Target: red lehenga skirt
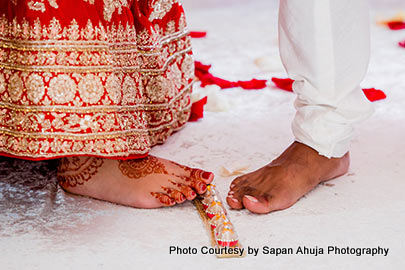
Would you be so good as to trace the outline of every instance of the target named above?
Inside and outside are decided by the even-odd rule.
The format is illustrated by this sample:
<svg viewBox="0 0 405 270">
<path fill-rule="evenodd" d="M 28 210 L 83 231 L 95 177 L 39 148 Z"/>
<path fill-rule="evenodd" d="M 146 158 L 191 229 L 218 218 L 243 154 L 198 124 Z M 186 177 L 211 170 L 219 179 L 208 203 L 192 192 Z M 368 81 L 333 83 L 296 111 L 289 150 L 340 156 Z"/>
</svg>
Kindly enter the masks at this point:
<svg viewBox="0 0 405 270">
<path fill-rule="evenodd" d="M 124 159 L 144 157 L 153 145 L 164 142 L 174 131 L 179 129 L 187 122 L 190 112 L 190 94 L 193 80 L 194 64 L 183 9 L 177 0 L 0 0 L 0 155 L 37 160 L 79 155 Z"/>
</svg>

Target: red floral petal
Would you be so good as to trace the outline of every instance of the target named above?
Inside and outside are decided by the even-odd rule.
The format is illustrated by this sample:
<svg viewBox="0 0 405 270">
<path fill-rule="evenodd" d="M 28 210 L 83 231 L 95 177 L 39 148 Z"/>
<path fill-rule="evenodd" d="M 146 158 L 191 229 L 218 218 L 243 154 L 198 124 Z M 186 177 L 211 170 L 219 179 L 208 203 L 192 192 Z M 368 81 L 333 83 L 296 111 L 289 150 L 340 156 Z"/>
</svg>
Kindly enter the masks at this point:
<svg viewBox="0 0 405 270">
<path fill-rule="evenodd" d="M 198 61 L 195 61 L 195 76 L 199 79 L 201 83 L 201 87 L 204 87 L 208 85 L 218 85 L 221 89 L 225 89 L 237 87 L 241 87 L 245 89 L 261 89 L 266 87 L 266 80 L 258 80 L 254 79 L 249 81 L 241 81 L 235 82 L 227 80 L 214 76 L 209 72 L 211 65 L 205 65 Z"/>
<path fill-rule="evenodd" d="M 240 87 L 244 89 L 262 89 L 266 87 L 267 80 L 261 80 L 253 79 L 249 81 L 240 81 L 234 82 L 222 79 L 218 77 L 213 76 L 209 71 L 212 65 L 205 65 L 200 62 L 196 61 L 195 64 L 195 73 L 201 82 L 201 86 L 204 87 L 207 85 L 218 85 L 222 89 L 224 89 L 236 87 Z M 293 86 L 294 80 L 287 78 L 279 78 L 273 77 L 271 80 L 277 87 L 283 90 L 291 92 L 293 91 Z M 386 98 L 385 93 L 381 90 L 372 88 L 368 89 L 362 89 L 368 99 L 372 102 Z M 405 40 L 404 44 L 399 46 L 405 46 Z"/>
<path fill-rule="evenodd" d="M 405 29 L 405 22 L 403 21 L 397 20 L 399 21 L 391 21 L 387 22 L 387 26 L 392 30 L 400 30 Z"/>
<path fill-rule="evenodd" d="M 225 89 L 237 87 L 238 86 L 237 82 L 233 82 L 228 80 L 222 79 L 218 77 L 212 76 L 213 82 L 212 80 L 212 84 L 218 85 L 221 89 Z"/>
<path fill-rule="evenodd" d="M 258 89 L 262 89 L 266 87 L 267 81 L 268 80 L 261 80 L 253 79 L 249 81 L 239 81 L 237 82 L 238 86 L 242 88 L 247 90 Z"/>
<path fill-rule="evenodd" d="M 386 94 L 381 90 L 373 88 L 368 88 L 370 89 L 363 89 L 364 94 L 365 94 L 369 101 L 373 102 L 376 101 L 381 100 L 386 98 Z M 292 91 L 292 86 L 294 82 L 294 80 L 288 78 L 284 79 L 276 78 L 272 78 L 272 80 L 278 88 L 288 91 Z"/>
<path fill-rule="evenodd" d="M 211 68 L 211 65 L 207 65 L 200 63 L 202 62 L 196 61 L 195 62 L 195 70 L 204 74 L 207 74 L 208 73 L 210 68 Z"/>
<path fill-rule="evenodd" d="M 403 48 L 405 48 L 405 40 L 400 42 L 399 41 L 399 46 Z"/>
<path fill-rule="evenodd" d="M 363 89 L 364 94 L 365 94 L 369 101 L 373 102 L 376 101 L 381 100 L 386 98 L 386 94 L 381 90 L 373 88 L 368 88 L 370 89 Z"/>
<path fill-rule="evenodd" d="M 189 34 L 190 37 L 193 38 L 202 38 L 206 37 L 207 33 L 208 32 L 202 31 L 191 31 Z"/>
<path fill-rule="evenodd" d="M 293 80 L 289 78 L 277 78 L 273 77 L 271 80 L 276 86 L 277 87 L 283 90 L 285 90 L 291 92 L 293 91 L 293 86 L 294 80 Z"/>
<path fill-rule="evenodd" d="M 192 104 L 190 117 L 189 120 L 191 122 L 197 121 L 198 119 L 203 118 L 204 106 L 207 102 L 207 96 L 197 101 Z"/>
<path fill-rule="evenodd" d="M 201 82 L 202 87 L 212 84 L 212 80 L 213 81 L 211 77 L 213 77 L 209 72 L 210 67 L 211 69 L 211 65 L 205 65 L 198 61 L 195 61 L 195 75 Z"/>
<path fill-rule="evenodd" d="M 204 87 L 208 85 L 217 85 L 222 89 L 232 88 L 237 86 L 236 83 L 216 77 L 209 73 L 198 77 L 201 83 L 201 87 Z"/>
</svg>

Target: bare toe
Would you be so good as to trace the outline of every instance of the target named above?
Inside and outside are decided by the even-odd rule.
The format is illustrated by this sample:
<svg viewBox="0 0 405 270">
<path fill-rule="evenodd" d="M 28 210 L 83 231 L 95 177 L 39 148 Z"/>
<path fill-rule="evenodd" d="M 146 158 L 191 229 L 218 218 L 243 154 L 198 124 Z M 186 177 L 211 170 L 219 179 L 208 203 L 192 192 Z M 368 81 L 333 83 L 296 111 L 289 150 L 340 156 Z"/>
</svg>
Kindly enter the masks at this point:
<svg viewBox="0 0 405 270">
<path fill-rule="evenodd" d="M 245 208 L 254 213 L 261 214 L 263 214 L 271 212 L 271 206 L 270 202 L 266 199 L 262 198 L 260 198 L 260 200 L 255 197 L 249 195 L 245 195 L 243 198 L 243 204 Z"/>
<path fill-rule="evenodd" d="M 183 203 L 186 199 L 185 195 L 184 195 L 179 191 L 175 189 L 163 187 L 162 188 L 170 198 L 172 198 L 177 203 Z"/>
<path fill-rule="evenodd" d="M 179 183 L 177 183 L 173 181 L 170 182 L 185 196 L 187 200 L 191 200 L 195 199 L 197 195 L 195 191 L 192 188 L 187 185 Z"/>
<path fill-rule="evenodd" d="M 212 172 L 208 172 L 200 169 L 192 169 L 190 173 L 190 177 L 191 179 L 200 180 L 204 182 L 205 184 L 209 184 L 213 181 L 214 177 L 214 175 Z"/>
<path fill-rule="evenodd" d="M 204 194 L 206 192 L 207 188 L 207 187 L 206 183 L 200 180 L 196 180 L 192 182 L 191 186 L 195 189 L 198 194 Z"/>
<path fill-rule="evenodd" d="M 243 198 L 243 204 L 245 208 L 254 213 L 259 214 L 266 214 L 274 211 L 286 209 L 293 204 L 290 204 L 286 201 L 279 197 L 266 197 L 268 198 L 263 197 L 246 195 Z"/>
<path fill-rule="evenodd" d="M 230 187 L 230 191 L 233 191 L 244 179 L 245 181 L 246 176 L 241 176 L 236 178 L 231 182 Z"/>
<path fill-rule="evenodd" d="M 231 195 L 228 195 L 226 198 L 226 200 L 229 206 L 234 209 L 242 209 L 243 207 L 243 206 L 242 202 L 238 200 Z"/>
<path fill-rule="evenodd" d="M 167 195 L 163 193 L 153 192 L 151 192 L 151 195 L 157 199 L 162 205 L 162 206 L 166 207 L 175 205 L 175 200 L 170 197 Z M 154 208 L 156 207 L 152 207 L 150 208 Z M 147 208 L 146 206 L 145 208 Z"/>
</svg>

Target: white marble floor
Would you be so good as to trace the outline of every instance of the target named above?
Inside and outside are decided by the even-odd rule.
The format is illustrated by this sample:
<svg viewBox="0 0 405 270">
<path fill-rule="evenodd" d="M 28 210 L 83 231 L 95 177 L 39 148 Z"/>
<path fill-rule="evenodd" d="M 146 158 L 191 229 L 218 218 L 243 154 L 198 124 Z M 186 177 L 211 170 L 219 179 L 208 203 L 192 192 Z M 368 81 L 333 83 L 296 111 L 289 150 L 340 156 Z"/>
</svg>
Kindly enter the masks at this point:
<svg viewBox="0 0 405 270">
<path fill-rule="evenodd" d="M 405 31 L 392 32 L 372 24 L 373 53 L 370 70 L 362 86 L 385 89 L 388 99 L 375 103 L 376 111 L 374 116 L 359 126 L 352 150 L 352 167 L 349 174 L 317 188 L 288 210 L 261 216 L 251 214 L 246 211 L 228 211 L 244 245 L 259 248 L 264 246 L 296 248 L 300 245 L 325 248 L 329 245 L 343 247 L 379 247 L 389 248 L 388 256 L 312 255 L 290 255 L 278 256 L 261 254 L 240 259 L 219 259 L 209 255 L 169 255 L 169 246 L 200 248 L 210 243 L 193 205 L 189 203 L 169 209 L 139 210 L 66 194 L 46 179 L 35 184 L 37 188 L 21 185 L 16 181 L 6 181 L 4 174 L 0 183 L 0 269 L 158 269 L 158 267 L 184 269 L 323 269 L 404 269 L 405 231 L 405 173 L 403 169 L 405 162 L 405 50 L 397 47 L 396 43 L 405 38 Z M 153 149 L 153 154 L 172 159 L 191 166 L 203 167 L 216 173 L 216 183 L 221 193 L 225 195 L 232 177 L 220 177 L 220 166 L 232 164 L 249 165 L 251 171 L 269 162 L 293 140 L 289 125 L 294 114 L 292 94 L 270 88 L 258 91 L 226 90 L 216 95 L 223 108 L 223 112 L 208 112 L 200 122 L 192 123 L 169 139 L 167 143 Z M 268 78 L 272 76 L 286 76 L 277 63 L 277 1 L 263 0 L 184 0 L 191 30 L 204 30 L 208 32 L 207 38 L 194 41 L 196 59 L 213 65 L 212 73 L 228 79 Z M 373 0 L 373 16 L 393 15 L 405 6 L 391 0 L 385 5 Z M 262 57 L 270 59 L 274 72 L 265 72 L 254 64 L 254 60 Z M 45 165 L 38 164 L 35 170 L 41 173 Z M 20 165 L 19 169 L 23 175 L 24 165 Z M 209 89 L 212 95 L 219 91 Z"/>
</svg>

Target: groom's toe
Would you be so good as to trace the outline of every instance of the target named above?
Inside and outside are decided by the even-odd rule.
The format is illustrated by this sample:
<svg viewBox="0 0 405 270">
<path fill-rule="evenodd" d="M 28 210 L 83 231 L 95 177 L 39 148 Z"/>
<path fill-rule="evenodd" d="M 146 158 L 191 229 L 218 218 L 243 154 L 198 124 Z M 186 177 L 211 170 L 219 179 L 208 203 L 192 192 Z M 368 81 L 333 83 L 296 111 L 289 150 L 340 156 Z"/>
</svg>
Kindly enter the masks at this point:
<svg viewBox="0 0 405 270">
<path fill-rule="evenodd" d="M 269 213 L 274 210 L 271 203 L 271 199 L 267 199 L 260 197 L 256 197 L 248 195 L 245 195 L 242 200 L 245 208 L 254 213 L 260 214 L 264 214 Z"/>
<path fill-rule="evenodd" d="M 227 196 L 226 200 L 229 206 L 234 209 L 242 209 L 243 207 L 243 205 L 241 201 L 236 198 L 235 198 L 233 194 Z"/>
<path fill-rule="evenodd" d="M 290 201 L 285 197 L 279 195 L 277 196 L 263 196 L 265 197 L 259 196 L 256 197 L 248 195 L 245 195 L 242 200 L 244 207 L 250 211 L 254 213 L 261 214 L 266 214 L 271 212 L 285 209 L 294 204 Z"/>
<path fill-rule="evenodd" d="M 242 181 L 243 180 L 245 179 L 241 177 L 237 177 L 239 178 L 236 178 L 232 181 L 230 185 L 230 189 L 231 191 L 237 187 Z"/>
</svg>

